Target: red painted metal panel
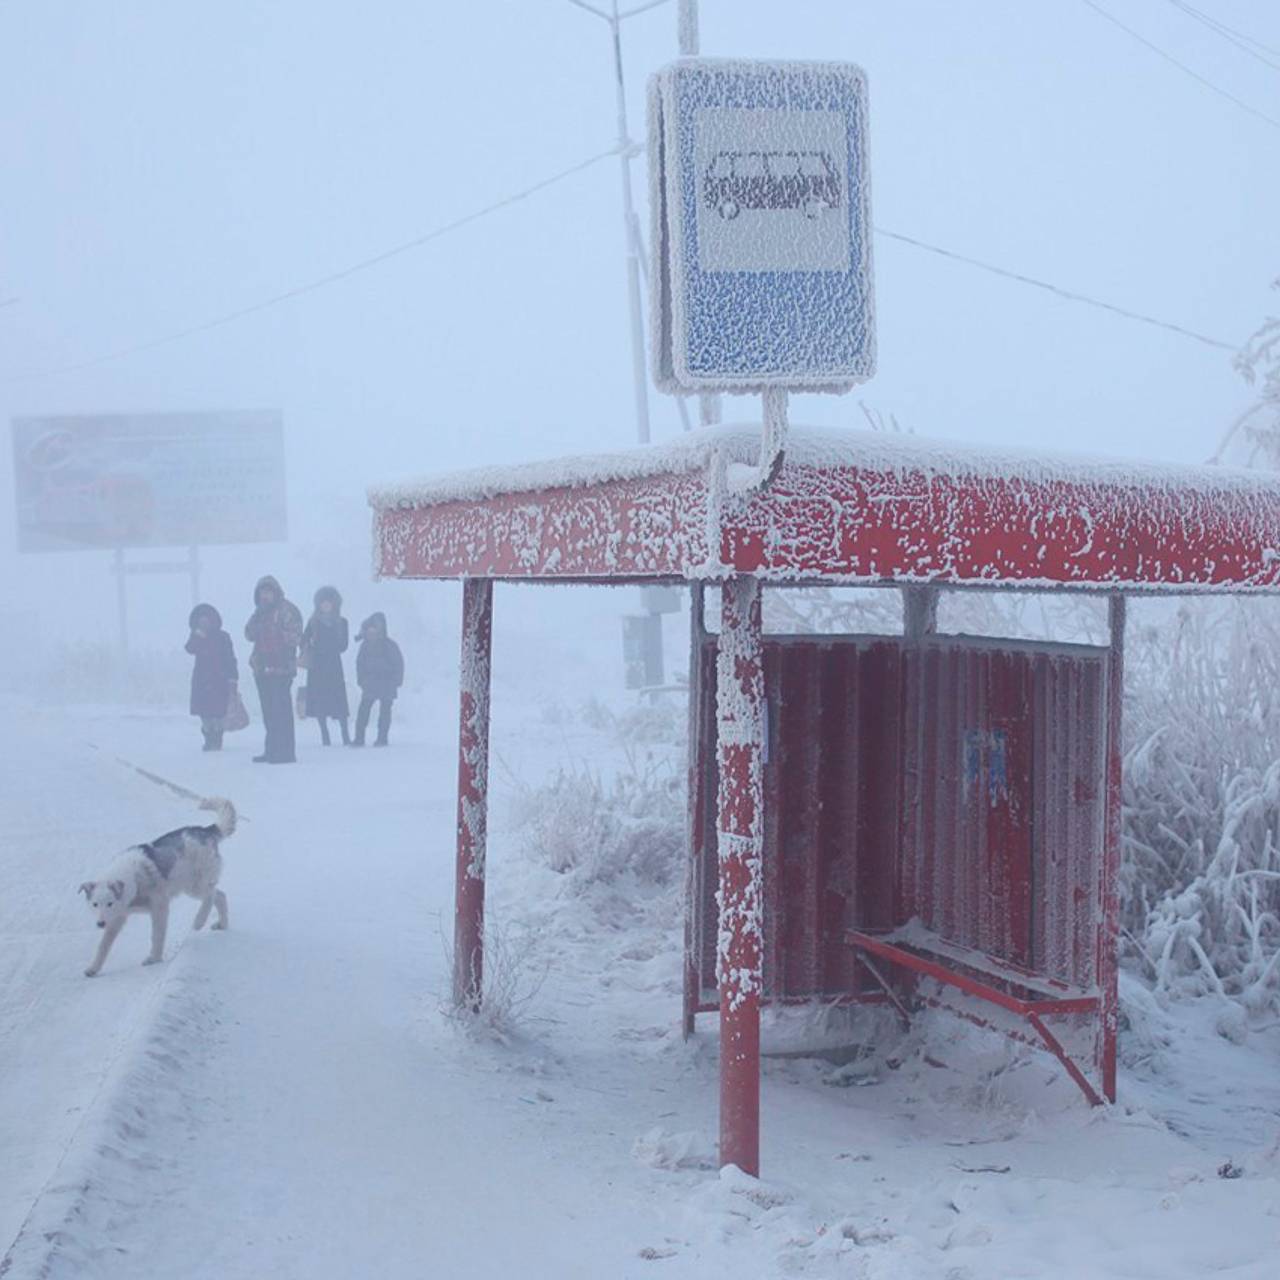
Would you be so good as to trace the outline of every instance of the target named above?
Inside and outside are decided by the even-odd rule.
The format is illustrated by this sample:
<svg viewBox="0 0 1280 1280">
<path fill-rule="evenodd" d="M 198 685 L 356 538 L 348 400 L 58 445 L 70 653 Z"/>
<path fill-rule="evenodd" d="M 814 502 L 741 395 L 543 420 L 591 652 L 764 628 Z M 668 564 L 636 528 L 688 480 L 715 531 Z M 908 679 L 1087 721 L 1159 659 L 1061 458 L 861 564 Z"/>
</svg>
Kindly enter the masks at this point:
<svg viewBox="0 0 1280 1280">
<path fill-rule="evenodd" d="M 900 917 L 916 917 L 943 938 L 1083 988 L 1092 985 L 1101 831 L 1102 651 L 1009 647 L 940 638 L 907 650 L 907 696 L 912 718 L 904 764 L 904 830 Z"/>
<path fill-rule="evenodd" d="M 1054 478 L 1044 471 L 1020 477 L 1001 469 L 967 474 L 912 465 L 889 465 L 869 453 L 867 465 L 809 465 L 788 461 L 771 487 L 737 499 L 713 491 L 714 467 L 518 492 L 488 491 L 477 497 L 396 506 L 387 497 L 374 515 L 378 572 L 386 577 L 463 577 L 612 581 L 663 577 L 716 579 L 744 573 L 776 581 L 919 582 L 1104 587 L 1146 590 L 1276 590 L 1280 585 L 1280 504 L 1275 484 L 1193 474 L 1170 477 L 1151 467 L 1096 468 L 1092 478 Z"/>
<path fill-rule="evenodd" d="M 938 471 L 784 465 L 776 483 L 744 505 L 724 509 L 719 556 L 728 571 L 781 579 L 830 578 L 861 581 L 905 580 L 938 583 L 1009 583 L 1118 586 L 1178 589 L 1192 586 L 1274 590 L 1280 583 L 1280 503 L 1269 492 L 1168 483 L 1117 467 L 1115 481 L 1084 482 L 989 475 L 962 476 Z"/>
<path fill-rule="evenodd" d="M 1103 651 L 1020 647 L 939 637 L 917 648 L 892 637 L 873 641 L 843 638 L 765 640 L 765 668 L 769 710 L 769 753 L 765 768 L 765 995 L 771 999 L 862 994 L 871 986 L 838 940 L 844 927 L 887 930 L 916 917 L 943 938 L 1079 988 L 1094 982 L 1102 826 Z M 714 1007 L 715 880 L 708 861 L 714 845 L 715 773 L 703 767 L 694 776 L 708 797 L 694 804 L 702 819 L 694 852 L 696 909 L 692 932 L 700 1008 Z M 703 648 L 699 760 L 714 752 L 714 637 Z"/>
<path fill-rule="evenodd" d="M 881 993 L 844 941 L 847 927 L 883 929 L 893 925 L 900 798 L 898 783 L 901 722 L 901 641 L 895 638 L 858 641 L 842 637 L 825 639 L 766 638 L 764 652 L 768 715 L 767 755 L 764 770 L 764 996 L 782 1002 L 812 997 L 881 999 Z M 694 840 L 692 890 L 697 913 L 691 932 L 694 963 L 699 976 L 698 1009 L 715 1008 L 714 961 L 717 914 L 710 820 L 716 811 L 715 773 L 697 768 L 693 777 L 709 793 L 693 806 L 703 817 L 703 830 Z M 701 663 L 704 708 L 714 703 L 714 637 L 707 639 Z M 700 738 L 694 757 L 704 760 L 715 751 L 715 722 L 705 711 L 698 719 Z"/>
<path fill-rule="evenodd" d="M 391 507 L 375 512 L 375 560 L 379 576 L 399 578 L 440 578 L 473 577 L 601 580 L 688 576 L 691 568 L 708 562 L 708 497 L 703 476 L 685 474 L 612 481 L 581 489 L 560 488 L 415 507 Z"/>
</svg>

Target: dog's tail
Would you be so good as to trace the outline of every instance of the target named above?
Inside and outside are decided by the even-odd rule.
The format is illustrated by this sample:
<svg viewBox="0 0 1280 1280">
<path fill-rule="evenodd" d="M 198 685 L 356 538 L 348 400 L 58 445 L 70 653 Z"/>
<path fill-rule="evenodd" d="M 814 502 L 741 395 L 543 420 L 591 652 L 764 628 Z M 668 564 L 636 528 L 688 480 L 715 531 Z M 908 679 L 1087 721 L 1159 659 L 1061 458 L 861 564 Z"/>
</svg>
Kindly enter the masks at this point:
<svg viewBox="0 0 1280 1280">
<path fill-rule="evenodd" d="M 237 823 L 237 816 L 235 808 L 231 801 L 225 798 L 214 797 L 201 800 L 199 808 L 215 813 L 215 824 L 221 838 L 226 838 L 232 835 L 236 829 Z"/>
</svg>

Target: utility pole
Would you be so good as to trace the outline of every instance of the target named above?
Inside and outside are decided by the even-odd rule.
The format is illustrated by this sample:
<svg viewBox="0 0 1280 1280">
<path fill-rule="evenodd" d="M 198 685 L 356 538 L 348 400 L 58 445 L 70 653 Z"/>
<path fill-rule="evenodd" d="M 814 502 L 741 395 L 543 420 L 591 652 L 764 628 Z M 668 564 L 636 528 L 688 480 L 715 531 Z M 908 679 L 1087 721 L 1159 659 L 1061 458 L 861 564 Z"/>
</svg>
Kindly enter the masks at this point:
<svg viewBox="0 0 1280 1280">
<path fill-rule="evenodd" d="M 698 0 L 678 0 L 678 48 L 681 57 L 697 57 L 700 51 Z M 699 398 L 699 419 L 703 426 L 713 425 L 722 421 L 721 397 L 714 393 L 700 393 Z"/>
<path fill-rule="evenodd" d="M 636 427 L 639 443 L 648 444 L 650 439 L 645 331 L 641 306 L 640 232 L 635 212 L 631 176 L 631 161 L 639 149 L 630 137 L 626 105 L 621 39 L 621 23 L 629 18 L 668 2 L 668 0 L 650 0 L 623 12 L 619 11 L 618 0 L 611 0 L 610 10 L 602 10 L 583 0 L 568 0 L 572 4 L 604 21 L 610 28 L 614 60 L 619 161 L 622 187 L 629 317 L 630 318 Z"/>
</svg>

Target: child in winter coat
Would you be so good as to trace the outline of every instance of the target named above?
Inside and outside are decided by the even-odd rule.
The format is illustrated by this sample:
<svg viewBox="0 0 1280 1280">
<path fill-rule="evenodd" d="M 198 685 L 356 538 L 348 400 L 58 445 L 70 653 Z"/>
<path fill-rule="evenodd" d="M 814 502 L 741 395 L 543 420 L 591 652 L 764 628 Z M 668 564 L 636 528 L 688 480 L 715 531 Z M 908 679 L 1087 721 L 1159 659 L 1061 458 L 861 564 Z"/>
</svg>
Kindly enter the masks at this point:
<svg viewBox="0 0 1280 1280">
<path fill-rule="evenodd" d="M 335 588 L 328 586 L 319 589 L 314 596 L 315 610 L 303 633 L 302 648 L 307 670 L 305 708 L 307 717 L 318 719 L 323 745 L 329 746 L 331 741 L 327 719 L 333 716 L 338 722 L 343 743 L 350 745 L 348 721 L 349 709 L 342 656 L 349 644 L 348 622 L 341 614 L 342 598 Z"/>
<path fill-rule="evenodd" d="M 219 612 L 211 604 L 201 603 L 193 609 L 189 617 L 190 634 L 185 646 L 186 651 L 195 657 L 191 683 L 190 714 L 200 717 L 205 751 L 221 750 L 223 738 L 223 725 L 238 678 L 238 667 L 230 635 L 223 629 Z"/>
<path fill-rule="evenodd" d="M 357 680 L 362 692 L 356 719 L 354 746 L 365 746 L 365 735 L 373 704 L 380 703 L 375 746 L 387 747 L 393 702 L 404 678 L 403 656 L 398 645 L 388 637 L 385 615 L 378 611 L 362 623 L 358 637 L 360 644 L 356 662 Z"/>
</svg>

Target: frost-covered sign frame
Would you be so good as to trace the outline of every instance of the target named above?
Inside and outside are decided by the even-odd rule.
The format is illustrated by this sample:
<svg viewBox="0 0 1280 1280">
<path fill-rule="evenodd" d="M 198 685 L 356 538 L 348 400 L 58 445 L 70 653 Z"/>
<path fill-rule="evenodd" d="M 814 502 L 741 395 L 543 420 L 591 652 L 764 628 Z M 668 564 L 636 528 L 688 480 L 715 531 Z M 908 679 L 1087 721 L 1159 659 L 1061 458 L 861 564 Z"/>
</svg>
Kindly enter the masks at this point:
<svg viewBox="0 0 1280 1280">
<path fill-rule="evenodd" d="M 875 350 L 865 75 L 856 65 L 683 59 L 659 72 L 650 83 L 653 341 L 654 380 L 665 391 L 846 390 L 874 375 Z"/>
</svg>

